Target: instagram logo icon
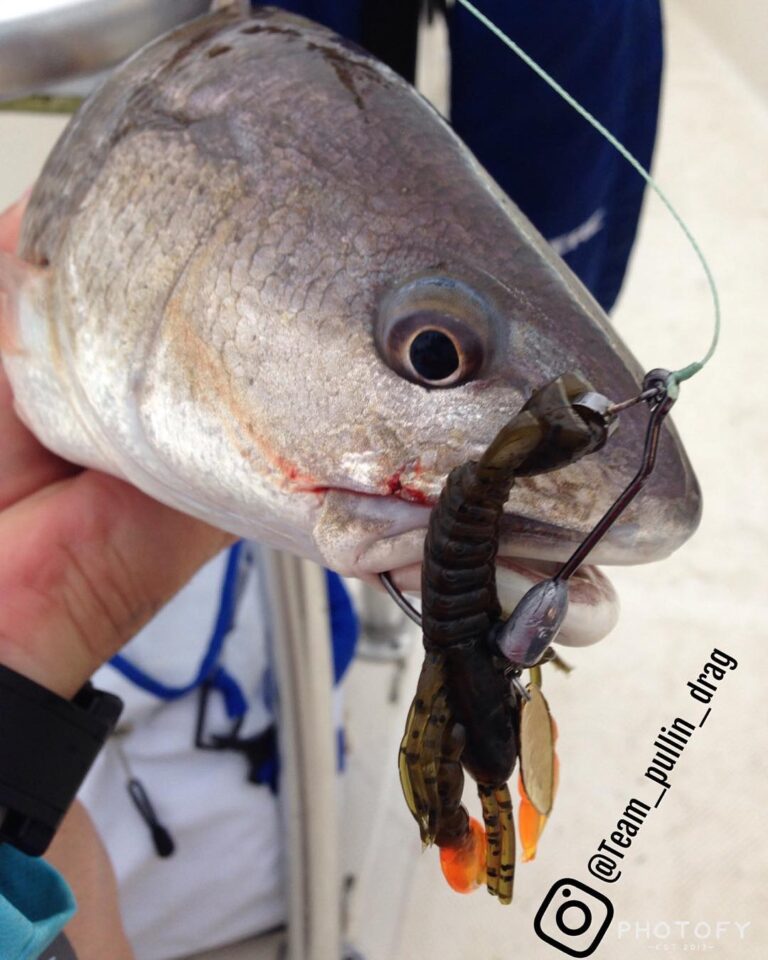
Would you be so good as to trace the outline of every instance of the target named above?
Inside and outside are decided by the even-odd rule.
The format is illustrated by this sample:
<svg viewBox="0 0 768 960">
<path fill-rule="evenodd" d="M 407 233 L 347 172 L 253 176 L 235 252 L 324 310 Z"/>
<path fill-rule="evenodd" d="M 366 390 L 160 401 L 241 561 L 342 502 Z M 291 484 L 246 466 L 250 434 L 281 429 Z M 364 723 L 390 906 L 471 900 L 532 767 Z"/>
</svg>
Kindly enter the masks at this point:
<svg viewBox="0 0 768 960">
<path fill-rule="evenodd" d="M 592 954 L 602 939 L 613 917 L 613 906 L 605 896 L 584 884 L 572 879 L 561 879 L 552 886 L 537 913 L 534 922 L 534 930 L 541 939 L 572 957 L 586 957 Z"/>
</svg>

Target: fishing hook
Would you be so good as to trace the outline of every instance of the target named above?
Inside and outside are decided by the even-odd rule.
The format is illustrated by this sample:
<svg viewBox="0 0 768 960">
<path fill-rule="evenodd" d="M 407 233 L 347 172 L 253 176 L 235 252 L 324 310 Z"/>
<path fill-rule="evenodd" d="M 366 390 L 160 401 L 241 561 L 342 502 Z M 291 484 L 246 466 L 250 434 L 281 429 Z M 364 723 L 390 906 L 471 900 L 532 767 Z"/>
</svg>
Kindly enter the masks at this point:
<svg viewBox="0 0 768 960">
<path fill-rule="evenodd" d="M 380 581 L 386 591 L 399 607 L 415 624 L 421 628 L 422 624 L 422 618 L 419 612 L 405 597 L 397 588 L 388 572 L 381 572 L 379 576 Z"/>
</svg>

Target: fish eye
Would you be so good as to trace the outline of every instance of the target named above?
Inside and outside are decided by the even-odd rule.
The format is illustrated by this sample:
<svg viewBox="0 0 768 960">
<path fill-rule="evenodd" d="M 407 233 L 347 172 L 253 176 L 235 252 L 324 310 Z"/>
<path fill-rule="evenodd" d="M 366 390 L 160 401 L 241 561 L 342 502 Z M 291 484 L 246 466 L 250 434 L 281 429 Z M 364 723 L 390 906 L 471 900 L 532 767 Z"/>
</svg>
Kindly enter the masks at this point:
<svg viewBox="0 0 768 960">
<path fill-rule="evenodd" d="M 454 317 L 429 311 L 421 311 L 396 318 L 388 326 L 386 339 L 383 345 L 385 357 L 396 372 L 408 379 L 427 387 L 450 387 L 468 381 L 477 371 L 483 353 L 478 338 L 473 330 Z"/>
<path fill-rule="evenodd" d="M 404 378 L 427 388 L 446 388 L 458 386 L 478 376 L 488 354 L 488 335 L 485 304 L 461 282 L 442 277 L 436 278 L 429 277 L 411 281 L 388 294 L 383 301 L 374 335 L 380 355 L 394 371 Z"/>
</svg>

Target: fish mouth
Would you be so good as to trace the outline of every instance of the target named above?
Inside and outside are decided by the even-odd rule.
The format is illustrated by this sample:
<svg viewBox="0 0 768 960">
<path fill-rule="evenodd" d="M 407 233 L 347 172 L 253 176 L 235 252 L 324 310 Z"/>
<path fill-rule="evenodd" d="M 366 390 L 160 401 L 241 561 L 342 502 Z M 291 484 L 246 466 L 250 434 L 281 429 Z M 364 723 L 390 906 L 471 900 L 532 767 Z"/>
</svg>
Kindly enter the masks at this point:
<svg viewBox="0 0 768 960">
<path fill-rule="evenodd" d="M 421 566 L 426 532 L 431 506 L 406 502 L 390 496 L 356 495 L 349 491 L 329 490 L 314 535 L 324 563 L 343 574 L 361 579 L 375 586 L 380 586 L 379 575 L 388 572 L 399 591 L 415 594 L 421 593 Z M 581 540 L 583 535 L 565 529 L 529 530 L 526 536 L 519 536 L 523 518 L 507 514 L 502 517 L 500 545 L 496 560 L 497 590 L 504 614 L 508 615 L 531 587 L 542 580 L 553 577 Z M 567 645 L 582 646 L 597 642 L 612 630 L 618 620 L 619 602 L 614 586 L 598 567 L 591 563 L 580 566 L 569 580 L 569 609 L 556 641 Z M 608 562 L 632 562 L 626 551 L 603 550 Z"/>
<path fill-rule="evenodd" d="M 557 637 L 557 642 L 571 646 L 586 646 L 597 642 L 607 636 L 617 623 L 620 607 L 618 596 L 610 580 L 596 565 L 586 564 L 578 567 L 568 582 L 569 605 L 565 620 Z M 514 556 L 496 556 L 496 582 L 499 599 L 505 616 L 509 615 L 528 590 L 536 584 L 555 575 L 560 568 L 561 563 Z M 389 572 L 396 586 L 402 593 L 421 593 L 421 562 L 416 562 Z"/>
<path fill-rule="evenodd" d="M 542 580 L 551 578 L 578 548 L 628 482 L 635 468 L 634 458 L 614 444 L 609 461 L 580 462 L 554 474 L 522 479 L 516 484 L 500 520 L 496 571 L 497 591 L 505 615 L 509 615 L 528 590 Z M 613 629 L 619 616 L 619 601 L 613 585 L 596 564 L 632 565 L 664 559 L 686 541 L 697 527 L 701 513 L 701 496 L 696 479 L 671 425 L 667 424 L 659 465 L 640 496 L 629 505 L 569 580 L 569 608 L 557 639 L 566 645 L 587 645 L 599 641 Z M 378 574 L 389 573 L 401 592 L 421 593 L 421 564 L 429 516 L 442 486 L 437 477 L 414 473 L 397 472 L 398 485 L 385 484 L 377 492 L 327 487 L 311 535 L 323 563 L 339 572 L 379 585 Z M 629 423 L 623 428 L 632 454 L 642 438 L 641 425 Z"/>
</svg>

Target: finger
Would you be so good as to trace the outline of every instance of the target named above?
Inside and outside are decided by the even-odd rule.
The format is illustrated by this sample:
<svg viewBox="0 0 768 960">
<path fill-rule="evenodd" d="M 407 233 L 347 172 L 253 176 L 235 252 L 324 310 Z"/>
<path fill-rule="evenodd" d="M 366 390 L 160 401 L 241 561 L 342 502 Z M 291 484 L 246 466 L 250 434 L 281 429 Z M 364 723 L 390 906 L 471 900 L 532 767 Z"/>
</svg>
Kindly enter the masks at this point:
<svg viewBox="0 0 768 960">
<path fill-rule="evenodd" d="M 0 661 L 65 696 L 72 696 L 97 667 L 112 656 L 178 591 L 201 566 L 235 538 L 161 504 L 120 480 L 89 470 L 21 501 L 0 515 L 0 544 L 4 544 L 0 558 Z"/>
<path fill-rule="evenodd" d="M 0 251 L 15 253 L 18 243 L 18 239 L 22 220 L 31 191 L 31 187 L 13 204 L 0 214 Z"/>
<path fill-rule="evenodd" d="M 0 447 L 0 510 L 21 499 L 38 489 L 76 472 L 77 468 L 44 449 L 18 418 L 14 411 L 10 385 L 0 362 L 0 436 L 2 440 Z M 27 191 L 19 200 L 0 214 L 0 251 L 12 252 L 16 251 L 21 223 L 31 190 Z M 4 305 L 0 299 L 0 315 Z"/>
<path fill-rule="evenodd" d="M 14 410 L 11 387 L 0 362 L 0 462 L 0 511 L 40 489 L 77 472 L 79 468 L 61 459 L 44 448 L 18 418 Z"/>
</svg>

